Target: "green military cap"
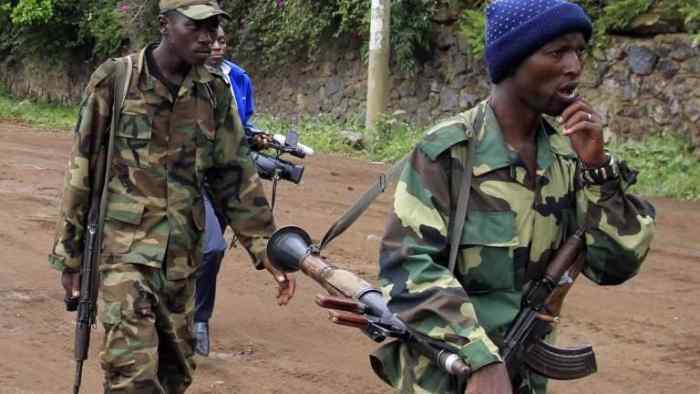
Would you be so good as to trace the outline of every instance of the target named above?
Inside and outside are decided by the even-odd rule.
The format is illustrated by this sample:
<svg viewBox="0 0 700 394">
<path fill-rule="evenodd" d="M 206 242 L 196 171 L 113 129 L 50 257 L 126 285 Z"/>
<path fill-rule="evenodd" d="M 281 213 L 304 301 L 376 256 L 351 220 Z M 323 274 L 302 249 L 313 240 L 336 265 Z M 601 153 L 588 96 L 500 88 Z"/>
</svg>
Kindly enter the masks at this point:
<svg viewBox="0 0 700 394">
<path fill-rule="evenodd" d="M 230 20 L 230 16 L 220 8 L 216 0 L 160 0 L 159 5 L 161 13 L 173 10 L 176 10 L 187 17 L 193 20 L 203 20 L 220 14 Z"/>
</svg>

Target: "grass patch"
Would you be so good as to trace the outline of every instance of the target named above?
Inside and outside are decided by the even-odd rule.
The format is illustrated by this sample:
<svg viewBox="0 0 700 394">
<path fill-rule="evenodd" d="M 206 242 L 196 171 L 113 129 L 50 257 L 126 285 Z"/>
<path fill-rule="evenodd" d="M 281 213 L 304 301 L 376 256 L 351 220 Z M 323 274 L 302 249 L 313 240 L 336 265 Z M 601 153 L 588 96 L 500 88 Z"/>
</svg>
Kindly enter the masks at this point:
<svg viewBox="0 0 700 394">
<path fill-rule="evenodd" d="M 609 146 L 610 150 L 618 157 L 626 161 L 630 167 L 639 171 L 637 183 L 632 187 L 631 191 L 646 196 L 667 197 L 684 200 L 700 200 L 700 161 L 693 155 L 693 149 L 686 140 L 678 136 L 651 136 L 642 141 L 627 141 Z"/>
<path fill-rule="evenodd" d="M 59 106 L 51 104 L 45 104 L 35 103 L 28 100 L 18 100 L 10 95 L 4 90 L 0 88 L 0 119 L 7 119 L 24 123 L 40 128 L 66 130 L 73 130 L 77 118 L 78 106 Z"/>
<path fill-rule="evenodd" d="M 423 135 L 423 130 L 414 127 L 405 121 L 387 116 L 383 117 L 374 131 L 367 131 L 359 120 L 340 123 L 324 116 L 307 117 L 297 123 L 293 126 L 291 122 L 268 115 L 255 114 L 253 121 L 257 128 L 273 133 L 284 134 L 291 128 L 299 133 L 299 141 L 314 148 L 318 152 L 340 154 L 347 156 L 367 159 L 371 160 L 392 162 L 398 160 L 408 153 Z M 344 130 L 362 135 L 362 149 L 354 148 L 343 134 Z"/>
<path fill-rule="evenodd" d="M 353 148 L 350 144 L 345 142 L 345 138 L 342 135 L 342 130 L 350 130 L 354 132 L 361 129 L 358 122 L 353 122 L 339 123 L 330 119 L 329 117 L 320 116 L 306 117 L 294 122 L 276 117 L 268 114 L 257 114 L 251 119 L 256 128 L 275 134 L 280 134 L 285 135 L 289 130 L 293 130 L 297 132 L 299 136 L 299 142 L 311 147 L 317 152 L 343 154 L 341 155 L 352 157 L 361 157 L 365 155 L 364 151 Z"/>
</svg>

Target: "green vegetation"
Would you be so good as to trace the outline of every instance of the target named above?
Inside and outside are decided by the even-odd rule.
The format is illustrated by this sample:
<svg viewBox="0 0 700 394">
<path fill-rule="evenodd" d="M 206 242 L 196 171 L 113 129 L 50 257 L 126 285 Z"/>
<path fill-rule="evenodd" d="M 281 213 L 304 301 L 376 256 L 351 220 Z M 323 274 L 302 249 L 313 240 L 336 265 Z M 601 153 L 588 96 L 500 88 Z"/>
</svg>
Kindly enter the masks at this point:
<svg viewBox="0 0 700 394">
<path fill-rule="evenodd" d="M 246 0 L 229 0 L 223 2 L 224 8 L 240 18 L 233 21 L 233 28 L 228 30 L 240 32 L 239 36 L 234 37 L 235 42 L 234 52 L 241 58 L 260 58 L 263 67 L 273 67 L 289 63 L 290 59 L 298 59 L 300 54 L 305 54 L 307 58 L 314 59 L 320 51 L 319 43 L 328 41 L 327 37 L 335 37 L 337 42 L 346 44 L 361 43 L 363 54 L 367 53 L 367 46 L 370 30 L 370 2 L 366 0 L 326 0 L 322 1 L 292 0 L 260 1 L 253 2 Z M 439 4 L 446 3 L 446 0 L 403 0 L 392 2 L 391 44 L 394 61 L 400 70 L 409 74 L 414 72 L 420 59 L 432 50 L 431 36 L 433 27 L 432 18 Z"/>
<path fill-rule="evenodd" d="M 372 133 L 365 131 L 358 120 L 342 124 L 325 117 L 308 117 L 292 123 L 266 114 L 258 114 L 253 118 L 257 127 L 274 133 L 284 134 L 292 128 L 298 132 L 302 143 L 312 146 L 318 152 L 329 153 L 380 161 L 394 161 L 404 157 L 422 136 L 425 130 L 418 129 L 404 121 L 388 117 L 382 119 L 376 132 Z M 632 141 L 624 141 L 608 147 L 619 157 L 628 162 L 631 167 L 641 171 L 638 180 L 632 191 L 647 196 L 668 197 L 687 200 L 700 200 L 700 162 L 693 154 L 692 149 L 687 141 L 677 136 L 650 136 L 644 142 Z M 18 101 L 0 90 L 0 119 L 12 119 L 42 128 L 71 130 L 76 120 L 77 107 L 59 107 L 33 103 L 26 100 Z M 352 130 L 364 133 L 365 146 L 363 150 L 358 150 L 347 144 L 341 134 L 341 130 Z"/>
<path fill-rule="evenodd" d="M 0 89 L 0 119 L 7 119 L 24 123 L 43 128 L 52 129 L 71 130 L 74 126 L 76 122 L 78 107 L 67 107 L 44 104 L 39 104 L 26 100 L 19 101 Z"/>
<path fill-rule="evenodd" d="M 280 134 L 285 135 L 287 131 L 292 130 L 296 131 L 299 135 L 299 141 L 304 144 L 312 147 L 316 152 L 333 153 L 341 154 L 346 156 L 361 157 L 364 153 L 356 150 L 348 144 L 344 143 L 340 131 L 344 129 L 355 130 L 359 129 L 359 122 L 350 122 L 341 125 L 329 118 L 318 116 L 302 118 L 299 121 L 293 122 L 275 117 L 267 114 L 256 114 L 252 120 L 256 127 L 274 134 Z"/>
<path fill-rule="evenodd" d="M 482 59 L 485 55 L 485 34 L 486 24 L 483 9 L 466 9 L 459 20 L 459 30 L 468 44 L 468 54 L 474 59 Z"/>
<path fill-rule="evenodd" d="M 0 0 L 0 58 L 10 59 L 51 53 L 50 62 L 88 61 L 96 64 L 108 57 L 118 54 L 123 47 L 139 47 L 158 38 L 157 24 L 158 0 Z M 256 59 L 265 67 L 275 67 L 298 58 L 314 59 L 321 52 L 320 44 L 332 36 L 335 42 L 353 48 L 360 48 L 366 54 L 370 28 L 370 2 L 366 0 L 259 0 L 221 0 L 222 7 L 234 17 L 227 29 L 232 33 L 234 51 L 240 59 Z M 391 8 L 392 19 L 391 28 L 392 60 L 399 70 L 409 75 L 415 72 L 422 61 L 430 58 L 434 49 L 433 36 L 434 21 L 444 15 L 460 15 L 459 26 L 470 46 L 470 52 L 475 59 L 483 55 L 483 10 L 487 0 L 393 0 Z M 606 34 L 626 28 L 636 17 L 657 5 L 685 22 L 686 29 L 700 42 L 700 0 L 577 0 L 595 20 L 597 45 L 604 45 Z"/>
<path fill-rule="evenodd" d="M 376 131 L 370 132 L 364 129 L 359 120 L 350 121 L 342 124 L 329 118 L 316 116 L 305 118 L 293 123 L 263 114 L 264 115 L 255 115 L 254 120 L 256 127 L 273 133 L 284 134 L 290 129 L 299 132 L 300 142 L 313 147 L 317 152 L 332 153 L 372 160 L 393 162 L 405 156 L 422 136 L 422 130 L 414 128 L 407 122 L 387 116 L 383 117 L 378 124 Z M 342 136 L 341 130 L 346 130 L 363 134 L 363 148 L 359 150 L 351 146 L 346 138 Z"/>
<path fill-rule="evenodd" d="M 13 57 L 38 56 L 45 58 L 44 54 L 51 53 L 46 61 L 59 62 L 67 60 L 79 61 L 103 59 L 117 52 L 126 38 L 126 33 L 122 28 L 122 16 L 126 15 L 117 8 L 118 0 L 0 0 L 0 55 Z"/>
<path fill-rule="evenodd" d="M 51 59 L 55 62 L 68 59 L 97 63 L 119 52 L 123 46 L 139 47 L 145 43 L 157 40 L 158 1 L 124 0 L 0 0 L 0 56 L 41 56 L 48 52 L 60 55 Z M 344 44 L 359 43 L 365 53 L 369 34 L 370 1 L 364 0 L 268 0 L 260 1 L 238 0 L 222 0 L 222 7 L 235 17 L 228 30 L 232 33 L 235 51 L 240 58 L 260 59 L 259 63 L 267 67 L 275 67 L 297 58 L 313 59 L 319 52 L 319 44 L 331 37 Z M 409 74 L 415 71 L 420 59 L 432 50 L 432 18 L 439 6 L 456 0 L 402 0 L 392 2 L 392 40 L 393 60 L 400 69 Z"/>
<path fill-rule="evenodd" d="M 616 0 L 612 1 L 596 0 L 573 0 L 584 8 L 594 22 L 594 47 L 605 47 L 609 33 L 622 31 L 632 25 L 636 18 L 650 10 L 653 6 L 658 5 L 671 15 L 683 20 L 686 29 L 695 39 L 695 43 L 700 43 L 700 0 Z M 477 59 L 483 58 L 484 52 L 484 39 L 485 19 L 483 9 L 486 4 L 475 4 L 464 10 L 459 22 L 459 30 L 467 42 L 470 55 Z"/>
<path fill-rule="evenodd" d="M 693 154 L 688 142 L 677 136 L 653 136 L 646 138 L 644 142 L 630 140 L 610 147 L 615 154 L 626 161 L 633 168 L 640 171 L 637 183 L 631 190 L 637 193 L 647 196 L 658 196 L 669 197 L 686 200 L 700 200 L 700 162 Z"/>
</svg>

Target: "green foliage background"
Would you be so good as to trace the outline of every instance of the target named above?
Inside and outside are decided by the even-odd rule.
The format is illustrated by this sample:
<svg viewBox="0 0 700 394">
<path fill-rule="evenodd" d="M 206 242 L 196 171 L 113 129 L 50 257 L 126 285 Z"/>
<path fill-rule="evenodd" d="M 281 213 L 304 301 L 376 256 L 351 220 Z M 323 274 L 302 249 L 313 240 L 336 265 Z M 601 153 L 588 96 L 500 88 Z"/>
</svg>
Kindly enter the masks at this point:
<svg viewBox="0 0 700 394">
<path fill-rule="evenodd" d="M 72 60 L 98 62 L 127 48 L 133 49 L 158 39 L 157 26 L 158 0 L 0 0 L 0 55 L 10 59 L 27 56 L 43 56 L 49 52 L 51 61 Z M 221 6 L 234 17 L 227 30 L 232 33 L 235 52 L 239 58 L 256 59 L 263 67 L 274 67 L 296 59 L 314 59 L 325 44 L 332 42 L 359 47 L 365 54 L 370 25 L 370 0 L 220 0 Z M 416 71 L 419 64 L 430 56 L 434 49 L 433 36 L 434 22 L 441 15 L 456 16 L 461 30 L 469 43 L 472 56 L 479 57 L 483 55 L 483 8 L 488 0 L 393 0 L 391 4 L 392 22 L 392 60 L 399 70 L 410 75 Z M 595 20 L 598 37 L 624 28 L 638 16 L 657 3 L 684 19 L 688 30 L 700 38 L 700 0 L 574 0 L 579 2 Z"/>
<path fill-rule="evenodd" d="M 607 44 L 607 36 L 612 33 L 622 32 L 634 22 L 636 18 L 650 10 L 655 5 L 660 7 L 671 16 L 683 20 L 687 32 L 693 35 L 696 42 L 700 42 L 700 0 L 571 0 L 584 8 L 594 22 L 594 46 L 603 47 Z M 484 37 L 485 21 L 483 9 L 488 2 L 484 1 L 476 7 L 467 8 L 463 13 L 459 21 L 459 30 L 468 43 L 470 55 L 477 59 L 484 56 Z"/>
</svg>

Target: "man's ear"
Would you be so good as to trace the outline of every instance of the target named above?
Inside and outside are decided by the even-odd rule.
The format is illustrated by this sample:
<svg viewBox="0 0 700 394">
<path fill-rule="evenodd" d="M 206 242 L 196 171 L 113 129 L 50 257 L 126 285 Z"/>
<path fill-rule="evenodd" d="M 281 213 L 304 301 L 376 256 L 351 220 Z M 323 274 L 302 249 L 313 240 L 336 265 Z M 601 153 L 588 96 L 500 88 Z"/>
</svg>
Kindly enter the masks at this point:
<svg viewBox="0 0 700 394">
<path fill-rule="evenodd" d="M 159 31 L 162 35 L 166 35 L 169 22 L 168 16 L 164 15 L 159 15 Z"/>
</svg>

